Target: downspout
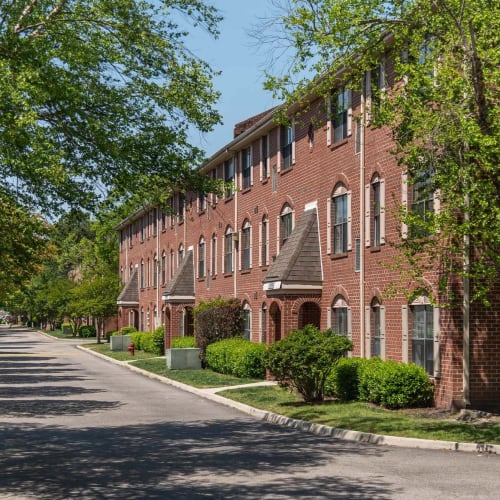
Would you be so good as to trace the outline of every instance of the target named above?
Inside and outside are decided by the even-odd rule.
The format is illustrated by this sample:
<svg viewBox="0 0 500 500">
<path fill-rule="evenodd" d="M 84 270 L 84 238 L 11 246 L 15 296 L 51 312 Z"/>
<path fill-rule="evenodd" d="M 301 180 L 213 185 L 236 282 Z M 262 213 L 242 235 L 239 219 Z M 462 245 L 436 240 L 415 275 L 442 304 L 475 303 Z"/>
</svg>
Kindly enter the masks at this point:
<svg viewBox="0 0 500 500">
<path fill-rule="evenodd" d="M 360 222 L 360 236 L 359 244 L 360 260 L 359 283 L 360 305 L 360 354 L 363 359 L 366 351 L 365 326 L 365 265 L 364 252 L 365 246 L 364 242 L 365 236 L 365 194 L 364 190 L 365 164 L 365 140 L 366 108 L 365 90 L 361 95 L 361 118 L 357 125 L 359 128 L 360 154 L 359 167 L 359 174 L 360 212 L 359 216 Z"/>
<path fill-rule="evenodd" d="M 463 269 L 463 304 L 462 308 L 463 316 L 463 400 L 466 408 L 470 406 L 470 279 L 469 275 L 470 267 L 470 237 L 467 231 L 463 238 L 463 256 L 464 260 Z M 470 220 L 470 215 L 467 209 L 464 214 L 464 221 L 467 226 Z M 465 198 L 466 207 L 469 207 L 469 197 L 466 193 Z"/>
</svg>

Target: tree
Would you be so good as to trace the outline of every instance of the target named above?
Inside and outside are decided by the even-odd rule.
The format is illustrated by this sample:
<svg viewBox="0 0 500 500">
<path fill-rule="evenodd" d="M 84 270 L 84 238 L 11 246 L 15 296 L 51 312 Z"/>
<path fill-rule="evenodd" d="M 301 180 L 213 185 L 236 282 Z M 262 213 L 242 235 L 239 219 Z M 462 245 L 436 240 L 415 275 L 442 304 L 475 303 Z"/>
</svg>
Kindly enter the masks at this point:
<svg viewBox="0 0 500 500">
<path fill-rule="evenodd" d="M 122 198 L 133 193 L 149 198 L 172 189 L 196 185 L 204 179 L 191 168 L 203 158 L 202 152 L 189 144 L 187 132 L 191 126 L 204 133 L 220 122 L 220 116 L 214 108 L 218 95 L 212 84 L 214 73 L 208 65 L 190 52 L 185 43 L 191 27 L 201 27 L 214 36 L 218 35 L 217 24 L 220 19 L 215 8 L 200 0 L 122 1 L 88 0 L 17 0 L 0 2 L 0 175 L 3 179 L 0 194 L 15 197 L 21 205 L 48 212 L 65 210 L 69 206 L 91 206 L 104 195 Z"/>
<path fill-rule="evenodd" d="M 488 295 L 500 277 L 500 243 L 499 106 L 500 4 L 487 0 L 399 0 L 390 2 L 343 0 L 291 0 L 287 2 L 273 2 L 282 6 L 281 16 L 272 21 L 272 38 L 259 35 L 261 41 L 287 43 L 293 56 L 285 74 L 268 74 L 267 87 L 288 103 L 297 102 L 307 105 L 307 95 L 327 96 L 336 85 L 340 69 L 344 81 L 359 89 L 367 71 L 375 71 L 382 57 L 389 56 L 394 63 L 395 85 L 387 95 L 372 89 L 379 105 L 371 108 L 371 125 L 387 126 L 393 133 L 395 155 L 423 196 L 436 192 L 440 203 L 440 212 L 435 214 L 401 211 L 401 221 L 410 226 L 409 237 L 398 247 L 411 279 L 420 279 L 425 268 L 442 267 L 442 291 L 449 290 L 454 275 L 473 280 L 472 298 L 488 303 Z M 429 234 L 439 234 L 439 238 L 427 238 Z"/>
</svg>

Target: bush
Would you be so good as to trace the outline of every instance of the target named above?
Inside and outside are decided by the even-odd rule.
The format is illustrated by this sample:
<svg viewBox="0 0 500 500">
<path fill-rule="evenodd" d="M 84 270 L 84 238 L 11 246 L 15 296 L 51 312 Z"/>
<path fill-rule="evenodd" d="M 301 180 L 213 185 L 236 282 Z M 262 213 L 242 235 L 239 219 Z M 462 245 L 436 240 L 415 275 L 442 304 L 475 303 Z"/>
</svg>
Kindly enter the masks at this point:
<svg viewBox="0 0 500 500">
<path fill-rule="evenodd" d="M 205 355 L 207 346 L 217 341 L 241 335 L 243 312 L 239 299 L 234 298 L 228 299 L 219 298 L 206 302 L 201 302 L 194 310 L 196 337 L 196 344 L 200 349 L 200 356 L 203 366 L 205 363 Z"/>
<path fill-rule="evenodd" d="M 337 335 L 330 329 L 323 331 L 312 325 L 307 325 L 302 329 L 294 330 L 285 338 L 269 346 L 265 356 L 265 365 L 281 386 L 297 390 L 306 402 L 315 402 L 324 400 L 325 384 L 333 369 L 334 365 L 348 350 L 352 349 L 352 342 L 344 336 Z"/>
<path fill-rule="evenodd" d="M 112 332 L 107 332 L 105 336 L 106 336 L 106 339 L 108 343 L 110 342 L 110 338 L 111 336 L 115 336 L 119 334 L 119 332 L 117 331 L 110 331 Z"/>
<path fill-rule="evenodd" d="M 90 325 L 83 325 L 79 327 L 78 332 L 79 336 L 83 338 L 87 338 L 96 336 L 96 330 L 94 326 Z"/>
<path fill-rule="evenodd" d="M 424 369 L 414 364 L 398 363 L 394 361 L 383 361 L 375 358 L 363 364 L 360 375 L 360 399 L 366 401 L 378 404 L 391 409 L 428 406 L 432 403 L 433 395 L 433 385 Z"/>
<path fill-rule="evenodd" d="M 187 336 L 183 337 L 180 337 L 172 339 L 172 348 L 194 348 L 195 346 L 195 337 L 193 336 Z"/>
<path fill-rule="evenodd" d="M 258 344 L 242 338 L 233 338 L 219 341 L 208 346 L 206 353 L 206 360 L 208 367 L 219 373 L 227 374 L 242 378 L 265 378 L 264 356 L 266 349 L 265 344 Z"/>
<path fill-rule="evenodd" d="M 121 328 L 119 334 L 122 335 L 129 335 L 134 332 L 137 332 L 137 329 L 133 326 L 125 326 Z"/>
<path fill-rule="evenodd" d="M 152 353 L 162 357 L 165 353 L 164 332 L 164 327 L 159 325 L 152 334 L 152 342 L 153 348 Z"/>
<path fill-rule="evenodd" d="M 136 350 L 142 350 L 142 344 L 143 332 L 135 331 L 134 331 L 129 334 L 131 338 L 131 342 L 133 342 Z"/>
<path fill-rule="evenodd" d="M 367 360 L 360 358 L 341 358 L 336 364 L 330 376 L 327 380 L 325 388 L 325 395 L 333 395 L 344 401 L 353 401 L 359 399 L 359 389 L 360 371 L 362 370 L 362 366 Z"/>
<path fill-rule="evenodd" d="M 140 349 L 144 351 L 144 352 L 153 353 L 154 351 L 154 346 L 153 337 L 152 333 L 146 332 L 141 332 L 140 343 Z"/>
</svg>

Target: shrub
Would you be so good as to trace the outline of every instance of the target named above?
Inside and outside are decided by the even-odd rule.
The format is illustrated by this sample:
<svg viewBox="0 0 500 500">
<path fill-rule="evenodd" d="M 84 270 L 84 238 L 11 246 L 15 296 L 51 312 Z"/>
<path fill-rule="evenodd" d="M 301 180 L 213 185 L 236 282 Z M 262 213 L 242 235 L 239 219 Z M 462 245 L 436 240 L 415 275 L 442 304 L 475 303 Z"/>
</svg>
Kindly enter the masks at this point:
<svg viewBox="0 0 500 500">
<path fill-rule="evenodd" d="M 122 335 L 129 335 L 134 332 L 137 332 L 137 329 L 133 326 L 125 326 L 121 328 L 119 334 Z"/>
<path fill-rule="evenodd" d="M 83 338 L 87 338 L 91 337 L 96 336 L 96 330 L 94 326 L 90 325 L 83 325 L 79 327 L 78 332 L 79 336 Z"/>
<path fill-rule="evenodd" d="M 312 325 L 306 325 L 304 328 L 292 331 L 287 337 L 269 346 L 265 356 L 265 365 L 281 386 L 297 390 L 301 395 L 305 402 L 315 402 L 324 400 L 325 384 L 333 369 L 334 365 L 348 350 L 352 349 L 352 343 L 344 336 L 337 335 L 330 329 L 323 331 Z"/>
<path fill-rule="evenodd" d="M 133 342 L 136 350 L 142 350 L 142 342 L 143 332 L 135 331 L 134 331 L 130 333 L 131 338 L 131 342 Z"/>
<path fill-rule="evenodd" d="M 205 363 L 205 355 L 207 346 L 217 341 L 241 335 L 243 312 L 239 299 L 234 298 L 228 299 L 223 299 L 219 297 L 210 301 L 200 303 L 194 310 L 196 337 L 196 344 L 200 349 L 200 356 L 203 366 Z"/>
<path fill-rule="evenodd" d="M 172 348 L 194 348 L 195 346 L 195 337 L 193 336 L 187 336 L 183 337 L 180 337 L 172 339 Z"/>
<path fill-rule="evenodd" d="M 360 373 L 363 363 L 368 361 L 362 358 L 341 358 L 336 364 L 330 376 L 327 380 L 325 388 L 325 394 L 330 395 L 334 395 L 341 400 L 346 401 L 351 401 L 359 399 L 359 385 Z"/>
<path fill-rule="evenodd" d="M 152 353 L 162 357 L 165 353 L 164 332 L 164 327 L 159 325 L 152 334 L 152 344 L 153 348 Z"/>
<path fill-rule="evenodd" d="M 213 370 L 219 373 L 228 374 L 243 378 L 265 378 L 264 355 L 267 347 L 263 344 L 258 344 L 242 338 L 235 338 L 222 340 L 209 345 L 206 351 L 206 361 L 208 366 Z"/>
<path fill-rule="evenodd" d="M 105 336 L 106 336 L 106 339 L 108 343 L 110 342 L 110 338 L 111 336 L 115 336 L 119 334 L 119 332 L 117 331 L 110 331 L 112 332 L 107 332 Z"/>
<path fill-rule="evenodd" d="M 144 351 L 144 352 L 153 353 L 154 349 L 153 334 L 148 332 L 141 332 L 140 343 L 140 349 Z"/>
<path fill-rule="evenodd" d="M 414 364 L 398 363 L 394 361 L 384 361 L 378 360 L 371 363 L 365 363 L 361 371 L 360 382 L 360 399 L 381 405 L 391 409 L 428 406 L 433 400 L 433 385 L 424 369 Z"/>
</svg>

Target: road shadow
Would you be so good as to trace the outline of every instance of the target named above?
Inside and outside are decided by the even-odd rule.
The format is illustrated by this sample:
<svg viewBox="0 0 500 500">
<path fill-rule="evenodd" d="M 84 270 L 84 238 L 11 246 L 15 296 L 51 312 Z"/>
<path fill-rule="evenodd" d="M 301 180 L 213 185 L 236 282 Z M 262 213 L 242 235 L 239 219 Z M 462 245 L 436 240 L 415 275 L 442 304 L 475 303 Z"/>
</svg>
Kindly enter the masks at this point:
<svg viewBox="0 0 500 500">
<path fill-rule="evenodd" d="M 219 499 L 310 498 L 319 499 L 344 498 L 389 498 L 396 493 L 395 487 L 381 477 L 373 478 L 369 484 L 348 478 L 336 471 L 337 459 L 347 454 L 352 456 L 353 464 L 360 455 L 379 457 L 385 453 L 382 448 L 318 437 L 248 419 L 244 420 L 180 422 L 98 428 L 73 429 L 38 425 L 0 424 L 0 437 L 5 447 L 0 457 L 0 481 L 4 493 L 21 496 L 27 492 L 39 499 L 97 498 L 116 499 Z M 312 469 L 325 466 L 317 476 Z"/>
</svg>

